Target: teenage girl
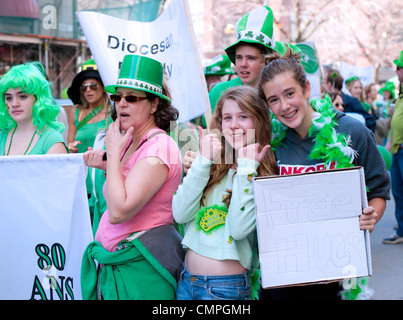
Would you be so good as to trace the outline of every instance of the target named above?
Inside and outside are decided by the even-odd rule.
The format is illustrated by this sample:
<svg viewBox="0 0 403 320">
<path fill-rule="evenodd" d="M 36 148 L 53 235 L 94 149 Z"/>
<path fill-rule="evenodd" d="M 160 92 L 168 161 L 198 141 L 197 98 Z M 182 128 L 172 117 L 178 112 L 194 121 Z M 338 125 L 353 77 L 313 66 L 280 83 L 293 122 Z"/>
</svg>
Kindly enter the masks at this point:
<svg viewBox="0 0 403 320">
<path fill-rule="evenodd" d="M 255 279 L 254 272 L 257 265 L 257 249 L 254 199 L 251 180 L 253 176 L 272 175 L 278 173 L 273 153 L 270 149 L 271 121 L 268 109 L 258 97 L 257 90 L 249 86 L 240 86 L 226 91 L 217 103 L 210 126 L 211 133 L 200 137 L 200 151 L 173 199 L 173 212 L 176 222 L 186 224 L 185 235 L 182 243 L 187 249 L 182 273 L 178 284 L 177 300 L 204 299 L 250 299 L 258 294 L 251 287 L 250 279 Z"/>
<path fill-rule="evenodd" d="M 267 64 L 262 73 L 259 88 L 259 95 L 268 105 L 274 116 L 283 128 L 283 132 L 277 132 L 276 137 L 271 144 L 274 148 L 280 175 L 291 173 L 297 168 L 300 173 L 302 167 L 310 171 L 352 166 L 360 166 L 364 168 L 366 185 L 368 189 L 367 197 L 369 206 L 363 210 L 363 214 L 359 217 L 360 229 L 373 231 L 376 223 L 383 215 L 386 205 L 386 201 L 389 197 L 390 181 L 384 162 L 377 148 L 373 133 L 357 120 L 337 111 L 332 106 L 330 100 L 309 101 L 311 88 L 299 59 L 299 55 L 292 54 L 282 57 L 276 53 L 272 53 L 267 59 Z M 314 285 L 268 290 L 264 291 L 265 298 L 274 299 L 340 299 L 338 282 L 329 284 Z M 322 125 L 329 122 L 332 125 Z"/>
</svg>

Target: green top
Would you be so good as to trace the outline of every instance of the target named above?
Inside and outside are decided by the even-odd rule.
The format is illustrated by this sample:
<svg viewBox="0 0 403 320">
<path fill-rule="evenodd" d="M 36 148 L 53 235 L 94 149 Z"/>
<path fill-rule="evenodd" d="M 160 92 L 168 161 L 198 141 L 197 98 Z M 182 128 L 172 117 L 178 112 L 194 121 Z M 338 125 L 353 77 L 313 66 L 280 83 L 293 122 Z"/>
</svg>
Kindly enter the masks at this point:
<svg viewBox="0 0 403 320">
<path fill-rule="evenodd" d="M 87 151 L 89 147 L 93 147 L 94 141 L 96 136 L 99 131 L 103 129 L 107 129 L 108 124 L 113 122 L 109 114 L 108 122 L 106 118 L 98 122 L 92 123 L 87 123 L 84 125 L 77 131 L 75 139 L 82 143 L 77 145 L 78 153 L 83 153 Z M 78 116 L 80 109 L 77 108 L 75 114 L 75 124 L 77 128 L 79 123 Z"/>
<path fill-rule="evenodd" d="M 365 111 L 368 112 L 371 110 L 371 106 L 368 102 L 364 101 L 363 103 L 362 101 L 362 105 Z"/>
<path fill-rule="evenodd" d="M 403 96 L 399 94 L 399 98 L 398 98 L 395 103 L 395 107 L 393 115 L 391 122 L 391 127 L 390 131 L 392 135 L 392 154 L 396 154 L 398 151 L 400 146 L 403 142 Z"/>
<path fill-rule="evenodd" d="M 38 140 L 32 149 L 27 155 L 40 155 L 47 154 L 48 150 L 55 144 L 60 142 L 65 144 L 62 134 L 58 131 L 50 127 L 46 127 L 42 132 Z M 5 151 L 7 138 L 9 131 L 14 129 L 6 130 L 0 132 L 0 155 L 5 155 Z M 28 140 L 27 143 L 28 145 Z"/>
</svg>

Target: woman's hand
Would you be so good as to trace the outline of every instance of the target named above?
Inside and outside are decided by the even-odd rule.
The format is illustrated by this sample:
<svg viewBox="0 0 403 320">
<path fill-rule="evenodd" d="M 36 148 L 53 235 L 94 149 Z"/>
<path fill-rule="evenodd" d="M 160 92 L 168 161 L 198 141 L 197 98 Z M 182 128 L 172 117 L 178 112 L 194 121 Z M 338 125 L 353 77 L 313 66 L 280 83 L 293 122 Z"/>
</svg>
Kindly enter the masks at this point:
<svg viewBox="0 0 403 320">
<path fill-rule="evenodd" d="M 187 173 L 191 166 L 193 162 L 196 158 L 198 154 L 198 152 L 187 151 L 185 154 L 185 156 L 183 158 L 183 165 L 185 174 L 187 174 Z"/>
<path fill-rule="evenodd" d="M 378 220 L 378 215 L 374 208 L 371 205 L 363 210 L 363 214 L 359 217 L 360 227 L 361 230 L 368 230 L 371 232 L 373 231 Z"/>
<path fill-rule="evenodd" d="M 116 121 L 111 123 L 108 128 L 106 136 L 104 142 L 106 150 L 108 154 L 108 159 L 110 155 L 116 155 L 120 158 L 121 153 L 127 144 L 130 138 L 133 133 L 133 127 L 129 128 L 124 135 L 121 134 L 120 129 L 120 121 L 117 117 Z"/>
<path fill-rule="evenodd" d="M 103 160 L 103 155 L 105 154 L 105 150 L 101 149 L 97 149 L 95 150 L 89 146 L 88 151 L 87 150 L 84 154 L 84 161 L 87 166 L 100 169 L 105 171 L 106 169 L 106 161 Z"/>
<path fill-rule="evenodd" d="M 243 147 L 238 150 L 238 158 L 244 158 L 256 161 L 260 163 L 263 159 L 270 148 L 272 146 L 268 145 L 264 146 L 260 152 L 259 150 L 260 144 L 258 143 L 254 143 L 256 144 L 251 144 Z"/>
<path fill-rule="evenodd" d="M 81 142 L 76 140 L 77 141 L 69 142 L 67 146 L 70 153 L 77 153 L 78 151 L 77 145 L 80 144 L 81 144 Z"/>
</svg>

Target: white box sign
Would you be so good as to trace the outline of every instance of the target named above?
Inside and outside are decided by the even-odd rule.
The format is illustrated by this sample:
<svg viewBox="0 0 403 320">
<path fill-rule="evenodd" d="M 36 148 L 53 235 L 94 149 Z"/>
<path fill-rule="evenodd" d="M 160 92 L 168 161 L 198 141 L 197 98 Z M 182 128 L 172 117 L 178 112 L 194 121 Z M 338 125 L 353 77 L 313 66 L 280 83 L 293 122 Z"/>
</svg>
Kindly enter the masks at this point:
<svg viewBox="0 0 403 320">
<path fill-rule="evenodd" d="M 359 229 L 359 216 L 367 205 L 366 193 L 363 168 L 350 168 L 345 169 L 315 172 L 295 175 L 266 177 L 257 178 L 253 180 L 257 221 L 257 229 L 261 272 L 263 288 L 269 288 L 310 283 L 324 282 L 371 275 L 372 271 L 371 266 L 370 245 L 368 232 Z"/>
</svg>

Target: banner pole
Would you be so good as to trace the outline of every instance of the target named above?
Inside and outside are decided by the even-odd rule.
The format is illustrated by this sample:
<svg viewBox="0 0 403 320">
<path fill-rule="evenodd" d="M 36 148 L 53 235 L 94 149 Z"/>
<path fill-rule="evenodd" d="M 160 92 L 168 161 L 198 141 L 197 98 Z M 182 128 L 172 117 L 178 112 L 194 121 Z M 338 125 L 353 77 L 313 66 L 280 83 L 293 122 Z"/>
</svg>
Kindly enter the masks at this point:
<svg viewBox="0 0 403 320">
<path fill-rule="evenodd" d="M 197 43 L 194 32 L 193 25 L 191 20 L 190 13 L 187 0 L 183 0 L 184 9 L 186 14 L 187 22 L 189 26 L 190 31 L 192 40 L 192 42 L 194 49 L 198 54 L 196 54 L 197 61 L 199 72 L 200 77 L 203 84 L 203 92 L 207 102 L 207 110 L 204 114 L 207 126 L 208 129 L 209 127 L 212 116 L 207 87 L 204 76 L 204 74 L 200 59 L 200 55 L 197 47 Z"/>
</svg>

